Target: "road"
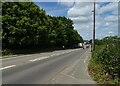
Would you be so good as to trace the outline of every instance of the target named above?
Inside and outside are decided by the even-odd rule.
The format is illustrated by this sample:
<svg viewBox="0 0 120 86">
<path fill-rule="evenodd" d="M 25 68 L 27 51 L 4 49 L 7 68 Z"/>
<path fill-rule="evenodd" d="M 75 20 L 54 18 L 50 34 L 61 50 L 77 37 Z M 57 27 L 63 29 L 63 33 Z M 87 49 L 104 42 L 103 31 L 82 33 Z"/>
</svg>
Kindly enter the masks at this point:
<svg viewBox="0 0 120 86">
<path fill-rule="evenodd" d="M 81 78 L 80 77 L 84 77 L 83 76 L 85 72 L 87 75 L 87 71 L 85 67 L 85 70 L 86 72 L 82 71 L 85 63 L 87 66 L 87 62 L 86 62 L 88 58 L 85 58 L 84 54 L 87 55 L 86 52 L 90 49 L 83 49 L 79 48 L 81 49 L 77 49 L 61 50 L 52 52 L 48 52 L 44 53 L 33 54 L 18 56 L 11 58 L 3 59 L 2 62 L 2 68 L 0 68 L 1 71 L 2 69 L 2 83 L 5 84 L 54 84 L 57 82 L 55 81 L 54 83 L 54 79 L 58 80 L 57 84 L 58 83 L 64 84 L 64 82 L 60 80 L 64 80 L 66 78 L 64 77 L 62 78 L 60 74 L 62 72 L 68 71 L 75 74 L 75 71 L 71 71 L 73 70 L 77 70 L 74 68 L 80 69 L 78 73 L 78 69 L 77 71 L 78 75 L 77 74 L 78 80 L 79 83 L 81 79 L 81 82 L 85 80 Z M 77 63 L 80 61 L 81 66 L 76 65 L 79 67 L 79 68 L 72 66 Z M 86 79 L 88 80 L 88 83 L 93 83 L 90 79 Z M 88 77 L 90 77 L 86 75 L 84 78 Z M 76 81 L 75 81 L 74 84 L 78 82 Z M 70 70 L 71 68 L 69 67 L 72 67 L 72 70 Z M 69 85 L 69 80 L 68 83 Z M 73 79 L 72 81 L 74 81 Z"/>
</svg>

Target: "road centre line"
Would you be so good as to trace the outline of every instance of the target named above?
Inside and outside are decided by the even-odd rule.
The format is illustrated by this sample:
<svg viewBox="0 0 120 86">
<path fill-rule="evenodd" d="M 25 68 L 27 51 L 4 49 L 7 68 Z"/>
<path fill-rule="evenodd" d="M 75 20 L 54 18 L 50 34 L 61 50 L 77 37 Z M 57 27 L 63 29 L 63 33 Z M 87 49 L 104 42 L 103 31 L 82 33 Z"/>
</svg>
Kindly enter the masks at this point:
<svg viewBox="0 0 120 86">
<path fill-rule="evenodd" d="M 7 58 L 6 57 L 6 56 L 4 56 L 1 58 L 0 59 L 5 60 L 14 59 L 15 58 L 24 57 L 33 56 L 31 55 L 20 55 L 16 56 L 18 55 L 13 55 L 13 57 Z M 9 56 L 7 56 L 7 57 L 8 57 Z"/>
<path fill-rule="evenodd" d="M 61 53 L 55 54 L 48 56 L 46 56 L 34 59 L 28 61 L 32 62 L 45 59 L 49 58 L 49 57 L 61 55 L 63 54 L 73 52 L 71 51 L 65 51 L 67 52 L 63 52 Z M 14 67 L 17 65 L 11 65 L 9 66 L 8 66 L 0 68 L 0 70 L 2 70 Z M 32 56 L 30 55 L 23 55 L 26 56 Z M 5 58 L 8 59 L 12 59 L 10 58 Z M 21 56 L 17 56 L 19 57 L 23 57 Z M 13 58 L 17 58 L 17 57 L 13 57 Z M 3 58 L 2 60 L 4 60 Z M 75 50 L 74 49 L 74 51 L 75 51 Z"/>
<path fill-rule="evenodd" d="M 0 70 L 11 68 L 17 66 L 15 65 L 11 65 L 9 66 L 5 66 L 7 67 L 0 68 Z"/>
<path fill-rule="evenodd" d="M 32 54 L 30 55 L 13 55 L 13 57 L 8 58 L 3 58 L 6 57 L 6 56 L 0 57 L 1 60 L 7 60 L 17 58 L 21 57 L 25 57 L 34 56 Z M 68 54 L 70 51 L 77 51 L 75 50 L 70 50 L 63 52 L 64 55 L 67 51 Z M 50 56 L 56 56 L 54 55 L 56 54 L 52 55 Z M 7 57 L 8 57 L 9 56 L 7 56 Z"/>
<path fill-rule="evenodd" d="M 35 58 L 37 59 L 28 60 L 31 62 L 37 61 L 49 58 L 49 56 L 44 56 L 46 57 Z"/>
<path fill-rule="evenodd" d="M 53 54 L 49 56 L 46 56 L 34 59 L 28 61 L 33 62 L 45 59 L 49 58 L 49 57 L 61 55 L 67 53 L 71 52 L 70 51 L 68 52 L 64 52 L 56 54 Z"/>
</svg>

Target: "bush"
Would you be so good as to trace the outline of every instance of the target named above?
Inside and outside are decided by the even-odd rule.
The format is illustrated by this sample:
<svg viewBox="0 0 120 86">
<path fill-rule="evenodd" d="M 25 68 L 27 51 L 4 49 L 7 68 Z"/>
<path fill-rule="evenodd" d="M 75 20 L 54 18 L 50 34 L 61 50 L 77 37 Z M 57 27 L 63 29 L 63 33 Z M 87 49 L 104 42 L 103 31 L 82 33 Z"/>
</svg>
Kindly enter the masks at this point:
<svg viewBox="0 0 120 86">
<path fill-rule="evenodd" d="M 117 80 L 117 83 L 119 79 L 120 81 L 120 63 L 119 65 L 120 59 L 120 48 L 119 41 L 115 39 L 117 38 L 115 37 L 106 37 L 108 38 L 104 38 L 103 40 L 100 40 L 104 43 L 97 45 L 96 46 L 95 52 L 94 50 L 92 53 L 92 62 L 96 63 L 94 65 L 94 66 L 99 65 L 101 65 L 101 68 L 100 68 L 104 74 L 105 75 L 109 78 L 113 80 Z M 94 76 L 97 74 L 93 75 Z"/>
</svg>

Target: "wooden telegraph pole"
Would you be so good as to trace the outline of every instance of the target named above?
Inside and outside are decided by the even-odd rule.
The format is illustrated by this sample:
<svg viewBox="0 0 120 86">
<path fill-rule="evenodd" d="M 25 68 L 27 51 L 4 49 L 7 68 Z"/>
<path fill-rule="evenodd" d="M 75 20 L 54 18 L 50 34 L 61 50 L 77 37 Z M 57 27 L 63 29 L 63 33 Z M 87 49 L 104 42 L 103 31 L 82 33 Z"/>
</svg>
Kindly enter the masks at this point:
<svg viewBox="0 0 120 86">
<path fill-rule="evenodd" d="M 95 49 L 95 17 L 96 9 L 95 11 L 96 6 L 95 8 L 96 2 L 94 0 L 94 4 L 93 17 L 93 36 L 92 47 L 92 51 L 96 50 Z"/>
</svg>

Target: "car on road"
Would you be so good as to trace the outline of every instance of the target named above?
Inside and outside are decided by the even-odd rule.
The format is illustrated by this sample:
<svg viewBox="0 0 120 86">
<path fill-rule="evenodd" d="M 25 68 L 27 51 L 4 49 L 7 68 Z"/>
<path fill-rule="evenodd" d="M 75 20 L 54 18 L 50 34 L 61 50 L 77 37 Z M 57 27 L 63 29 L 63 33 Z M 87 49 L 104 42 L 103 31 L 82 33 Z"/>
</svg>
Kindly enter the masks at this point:
<svg viewBox="0 0 120 86">
<path fill-rule="evenodd" d="M 89 45 L 86 45 L 86 48 L 89 48 Z"/>
</svg>

